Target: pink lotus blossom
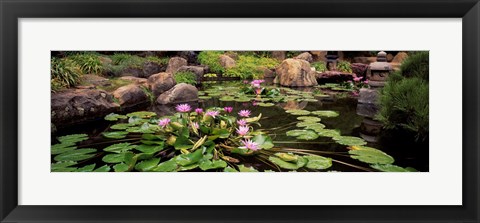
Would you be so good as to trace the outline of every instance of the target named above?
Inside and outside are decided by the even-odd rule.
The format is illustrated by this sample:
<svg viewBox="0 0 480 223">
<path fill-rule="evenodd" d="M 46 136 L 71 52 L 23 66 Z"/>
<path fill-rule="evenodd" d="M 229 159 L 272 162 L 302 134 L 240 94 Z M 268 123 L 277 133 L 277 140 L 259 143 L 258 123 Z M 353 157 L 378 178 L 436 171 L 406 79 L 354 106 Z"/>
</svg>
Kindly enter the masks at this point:
<svg viewBox="0 0 480 223">
<path fill-rule="evenodd" d="M 237 120 L 237 124 L 240 126 L 244 126 L 247 125 L 247 121 L 244 119 L 240 119 L 242 120 Z"/>
<path fill-rule="evenodd" d="M 168 118 L 163 118 L 165 119 L 160 119 L 158 125 L 162 126 L 162 128 L 164 128 L 169 124 L 171 120 Z"/>
<path fill-rule="evenodd" d="M 248 84 L 248 80 L 244 80 L 243 82 L 244 84 Z"/>
<path fill-rule="evenodd" d="M 354 91 L 352 92 L 353 96 L 359 96 L 359 93 L 356 91 Z"/>
<path fill-rule="evenodd" d="M 257 95 L 261 94 L 262 90 L 262 88 L 257 88 L 256 87 L 255 92 Z"/>
<path fill-rule="evenodd" d="M 237 134 L 239 134 L 240 136 L 244 136 L 249 132 L 250 128 L 247 126 L 241 126 L 236 130 Z"/>
<path fill-rule="evenodd" d="M 203 113 L 203 109 L 201 108 L 196 108 L 195 111 L 197 114 L 202 114 Z"/>
<path fill-rule="evenodd" d="M 208 116 L 212 116 L 210 117 L 214 118 L 219 115 L 219 111 L 207 111 L 206 114 Z"/>
<path fill-rule="evenodd" d="M 348 80 L 347 83 L 352 83 L 352 81 L 350 80 Z"/>
<path fill-rule="evenodd" d="M 192 122 L 191 125 L 192 128 L 195 129 L 199 129 L 199 125 L 198 122 Z"/>
<path fill-rule="evenodd" d="M 364 84 L 368 84 L 369 82 L 368 78 L 367 80 L 364 81 Z"/>
<path fill-rule="evenodd" d="M 250 83 L 253 85 L 259 85 L 264 82 L 265 82 L 265 80 L 259 79 L 255 80 L 254 80 Z"/>
<path fill-rule="evenodd" d="M 231 113 L 233 111 L 233 107 L 224 107 L 224 111 L 228 113 Z"/>
<path fill-rule="evenodd" d="M 259 105 L 258 104 L 258 102 L 256 101 L 252 101 L 252 105 L 255 106 Z"/>
<path fill-rule="evenodd" d="M 251 115 L 251 111 L 247 110 L 242 110 L 237 114 L 240 115 L 242 117 L 249 117 Z"/>
<path fill-rule="evenodd" d="M 180 104 L 176 106 L 176 110 L 179 112 L 187 112 L 191 111 L 191 106 L 187 104 Z"/>
<path fill-rule="evenodd" d="M 362 77 L 357 77 L 353 79 L 355 82 L 358 82 L 364 78 Z"/>
<path fill-rule="evenodd" d="M 244 146 L 238 148 L 253 150 L 254 151 L 255 151 L 260 149 L 259 145 L 256 143 L 248 139 L 244 140 L 241 140 L 241 142 L 243 145 Z"/>
</svg>

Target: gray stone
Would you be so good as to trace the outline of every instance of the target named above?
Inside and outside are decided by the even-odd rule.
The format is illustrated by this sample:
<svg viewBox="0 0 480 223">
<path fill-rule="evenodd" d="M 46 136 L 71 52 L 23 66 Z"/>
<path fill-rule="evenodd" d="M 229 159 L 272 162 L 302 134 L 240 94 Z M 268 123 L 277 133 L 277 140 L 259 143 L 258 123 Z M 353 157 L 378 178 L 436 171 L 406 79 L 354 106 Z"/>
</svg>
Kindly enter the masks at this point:
<svg viewBox="0 0 480 223">
<path fill-rule="evenodd" d="M 198 101 L 198 92 L 197 88 L 191 85 L 185 83 L 181 83 L 174 86 L 174 87 L 158 96 L 157 100 L 155 101 L 159 104 L 171 104 L 189 102 Z"/>
<path fill-rule="evenodd" d="M 286 51 L 272 51 L 271 53 L 273 58 L 278 59 L 276 60 L 283 61 L 285 58 L 286 60 Z"/>
<path fill-rule="evenodd" d="M 311 54 L 307 52 L 303 52 L 305 53 L 302 53 L 295 57 L 295 59 L 300 59 L 305 60 L 310 63 L 311 62 L 313 62 L 313 58 Z"/>
<path fill-rule="evenodd" d="M 149 99 L 146 93 L 145 92 L 139 85 L 135 84 L 131 84 L 119 88 L 117 89 L 113 92 L 113 96 L 117 99 L 118 99 L 119 103 L 122 108 L 129 108 L 141 105 L 144 105 L 149 103 Z"/>
<path fill-rule="evenodd" d="M 356 113 L 361 116 L 366 117 L 374 118 L 377 113 L 379 109 L 379 108 L 377 105 L 373 104 L 366 104 L 358 103 L 357 106 Z"/>
<path fill-rule="evenodd" d="M 177 72 L 180 67 L 185 66 L 188 64 L 186 59 L 179 57 L 173 57 L 169 59 L 168 65 L 166 71 L 168 73 L 173 73 Z"/>
<path fill-rule="evenodd" d="M 230 57 L 226 55 L 221 55 L 219 58 L 220 63 L 222 67 L 227 68 L 225 69 L 231 68 L 236 66 L 235 60 Z"/>
<path fill-rule="evenodd" d="M 375 89 L 361 88 L 359 92 L 359 97 L 358 101 L 359 103 L 368 104 L 378 104 L 378 97 L 379 93 L 378 90 Z"/>
<path fill-rule="evenodd" d="M 298 87 L 305 87 L 318 85 L 315 75 L 315 71 L 311 70 L 310 63 L 305 60 L 299 59 L 285 59 L 280 65 L 276 67 L 276 73 L 277 75 L 273 83 L 277 83 L 283 86 Z"/>
<path fill-rule="evenodd" d="M 154 74 L 148 78 L 147 83 L 150 89 L 153 93 L 155 97 L 157 97 L 164 92 L 169 90 L 170 89 L 174 86 L 175 86 L 176 82 L 174 79 L 172 74 L 163 72 L 163 73 Z"/>
<path fill-rule="evenodd" d="M 203 76 L 205 71 L 205 67 L 199 66 L 183 66 L 179 68 L 177 72 L 191 72 L 195 74 L 197 82 L 202 79 Z"/>
</svg>

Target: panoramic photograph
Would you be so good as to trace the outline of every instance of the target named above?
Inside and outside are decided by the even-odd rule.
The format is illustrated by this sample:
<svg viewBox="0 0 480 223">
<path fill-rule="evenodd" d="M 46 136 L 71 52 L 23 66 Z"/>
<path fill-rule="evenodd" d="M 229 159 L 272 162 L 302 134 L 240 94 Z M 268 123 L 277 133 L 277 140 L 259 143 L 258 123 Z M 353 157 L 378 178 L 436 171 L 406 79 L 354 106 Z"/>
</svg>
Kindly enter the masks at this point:
<svg viewBox="0 0 480 223">
<path fill-rule="evenodd" d="M 379 49 L 370 51 L 161 51 L 51 51 L 51 161 L 51 172 L 429 172 L 429 51 L 392 51 Z"/>
</svg>

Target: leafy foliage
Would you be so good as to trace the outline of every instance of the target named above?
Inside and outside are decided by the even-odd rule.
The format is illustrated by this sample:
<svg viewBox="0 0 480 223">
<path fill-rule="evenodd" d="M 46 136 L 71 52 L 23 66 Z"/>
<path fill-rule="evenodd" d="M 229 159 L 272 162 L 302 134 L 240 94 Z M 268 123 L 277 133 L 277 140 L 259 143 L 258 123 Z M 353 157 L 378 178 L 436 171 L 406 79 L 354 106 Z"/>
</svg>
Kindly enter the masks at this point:
<svg viewBox="0 0 480 223">
<path fill-rule="evenodd" d="M 201 64 L 206 65 L 210 68 L 210 71 L 216 73 L 221 74 L 225 71 L 223 67 L 221 66 L 219 58 L 223 53 L 223 51 L 203 51 L 198 54 L 198 60 Z"/>
<path fill-rule="evenodd" d="M 346 61 L 339 61 L 337 65 L 337 70 L 342 72 L 351 73 L 352 73 L 352 70 L 350 62 Z"/>
<path fill-rule="evenodd" d="M 82 70 L 83 74 L 101 74 L 103 71 L 103 65 L 98 56 L 98 54 L 90 52 L 83 52 L 85 53 L 80 53 L 70 57 L 80 68 Z"/>
<path fill-rule="evenodd" d="M 248 79 L 252 78 L 254 79 L 263 77 L 264 69 L 269 69 L 274 68 L 280 63 L 276 60 L 271 58 L 251 56 L 243 55 L 239 55 L 238 59 L 236 62 L 236 66 L 228 69 L 225 71 L 224 76 L 231 77 L 239 77 L 243 79 Z"/>
<path fill-rule="evenodd" d="M 53 91 L 59 90 L 61 88 L 67 88 L 72 87 L 78 84 L 82 75 L 80 67 L 73 61 L 69 59 L 64 58 L 60 59 L 60 58 L 53 57 L 51 60 L 51 86 Z"/>
<path fill-rule="evenodd" d="M 177 83 L 184 83 L 188 84 L 195 85 L 197 84 L 196 77 L 196 75 L 192 72 L 184 71 L 186 72 L 179 72 L 175 73 L 174 78 Z"/>
<path fill-rule="evenodd" d="M 315 68 L 315 70 L 319 72 L 323 72 L 327 71 L 326 63 L 322 61 L 318 61 L 320 62 L 315 62 L 311 63 L 311 66 Z"/>
</svg>

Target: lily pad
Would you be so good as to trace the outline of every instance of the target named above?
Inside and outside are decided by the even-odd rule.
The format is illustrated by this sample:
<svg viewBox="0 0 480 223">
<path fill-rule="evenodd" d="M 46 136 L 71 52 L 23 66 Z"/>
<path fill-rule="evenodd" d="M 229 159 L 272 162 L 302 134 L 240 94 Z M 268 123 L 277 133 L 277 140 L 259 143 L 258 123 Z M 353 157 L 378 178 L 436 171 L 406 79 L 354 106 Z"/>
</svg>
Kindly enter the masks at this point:
<svg viewBox="0 0 480 223">
<path fill-rule="evenodd" d="M 310 112 L 314 115 L 320 116 L 323 117 L 335 117 L 339 116 L 339 113 L 335 111 L 321 110 L 317 111 Z"/>
<path fill-rule="evenodd" d="M 320 118 L 313 116 L 301 116 L 296 118 L 298 119 L 296 120 L 299 120 L 307 122 L 320 122 L 321 120 Z"/>
<path fill-rule="evenodd" d="M 243 165 L 238 165 L 239 171 L 242 172 L 258 172 L 258 170 L 254 169 L 256 168 L 250 167 L 246 167 Z"/>
<path fill-rule="evenodd" d="M 331 167 L 332 165 L 332 159 L 330 158 L 325 157 L 316 155 L 307 155 L 309 156 L 304 156 L 308 161 L 306 165 L 307 168 L 314 169 L 327 169 Z"/>
<path fill-rule="evenodd" d="M 319 136 L 326 137 L 335 137 L 340 135 L 340 132 L 336 130 L 330 129 L 315 129 L 315 131 Z"/>
<path fill-rule="evenodd" d="M 109 152 L 119 153 L 123 153 L 132 149 L 136 148 L 136 145 L 132 145 L 129 143 L 118 143 L 109 146 L 103 149 L 104 151 Z"/>
<path fill-rule="evenodd" d="M 200 169 L 205 170 L 213 169 L 224 168 L 228 165 L 227 164 L 225 161 L 221 160 L 208 160 L 201 162 L 199 165 Z"/>
<path fill-rule="evenodd" d="M 274 145 L 270 136 L 261 134 L 257 135 L 255 135 L 252 139 L 252 141 L 258 144 L 260 148 L 265 149 L 269 149 L 274 147 Z"/>
<path fill-rule="evenodd" d="M 135 116 L 143 119 L 148 118 L 146 119 L 157 116 L 155 112 L 143 111 L 137 111 L 139 112 L 134 112 L 127 114 L 127 117 L 133 117 Z"/>
<path fill-rule="evenodd" d="M 178 166 L 174 159 L 175 158 L 173 158 L 169 160 L 161 163 L 156 167 L 152 169 L 152 171 L 159 172 L 175 172 Z"/>
<path fill-rule="evenodd" d="M 131 127 L 131 125 L 127 123 L 120 123 L 118 124 L 113 125 L 109 128 L 116 130 L 124 130 L 130 127 Z"/>
<path fill-rule="evenodd" d="M 338 143 L 342 145 L 353 146 L 358 146 L 365 145 L 368 143 L 363 139 L 358 137 L 346 136 L 336 136 L 332 138 Z"/>
<path fill-rule="evenodd" d="M 300 122 L 295 125 L 298 127 L 306 127 L 315 126 L 319 126 L 324 128 L 325 126 L 323 124 L 315 122 L 307 121 L 302 121 L 304 122 Z"/>
<path fill-rule="evenodd" d="M 109 172 L 111 170 L 110 166 L 106 165 L 103 166 L 98 168 L 93 171 L 94 172 Z"/>
<path fill-rule="evenodd" d="M 164 149 L 163 142 L 159 142 L 162 144 L 158 145 L 149 145 L 141 144 L 143 145 L 138 145 L 135 149 L 140 151 L 146 154 L 153 154 L 160 151 Z"/>
<path fill-rule="evenodd" d="M 121 139 L 126 137 L 128 134 L 128 132 L 123 131 L 120 131 L 116 132 L 103 132 L 102 135 L 107 138 L 117 139 Z"/>
<path fill-rule="evenodd" d="M 412 169 L 409 170 L 409 169 L 394 165 L 390 164 L 372 164 L 371 167 L 380 171 L 386 172 L 416 172 L 412 167 Z M 413 169 L 413 171 L 411 170 Z"/>
<path fill-rule="evenodd" d="M 94 169 L 96 165 L 97 164 L 89 164 L 91 165 L 87 165 L 83 167 L 81 167 L 74 171 L 77 172 L 92 172 Z"/>
<path fill-rule="evenodd" d="M 71 144 L 59 143 L 61 144 L 56 144 L 51 146 L 51 154 L 54 155 L 59 154 L 70 151 L 75 150 L 77 147 Z"/>
<path fill-rule="evenodd" d="M 257 103 L 258 106 L 265 107 L 270 107 L 276 105 L 273 103 L 265 103 L 261 102 L 263 103 Z"/>
<path fill-rule="evenodd" d="M 125 119 L 128 117 L 124 115 L 114 114 L 116 113 L 111 113 L 107 115 L 107 117 L 106 115 L 104 119 L 108 121 L 118 121 L 118 119 Z"/>
<path fill-rule="evenodd" d="M 151 159 L 142 161 L 136 164 L 135 167 L 136 170 L 145 172 L 147 171 L 151 171 L 155 168 L 156 168 L 160 160 L 160 158 L 153 158 Z"/>
<path fill-rule="evenodd" d="M 115 172 L 125 172 L 129 170 L 129 166 L 127 164 L 123 163 L 120 163 L 113 166 Z"/>
<path fill-rule="evenodd" d="M 310 113 L 310 111 L 304 110 L 286 110 L 287 113 L 294 115 L 309 115 Z"/>
<path fill-rule="evenodd" d="M 86 134 L 73 134 L 69 135 L 58 137 L 58 139 L 61 143 L 68 144 L 76 143 L 88 139 L 88 135 Z"/>
<path fill-rule="evenodd" d="M 213 98 L 210 96 L 199 96 L 198 98 L 203 100 L 207 100 Z"/>
<path fill-rule="evenodd" d="M 106 163 L 120 163 L 125 161 L 125 155 L 128 153 L 119 153 L 117 154 L 108 154 L 102 157 L 102 161 Z"/>
<path fill-rule="evenodd" d="M 224 172 L 239 172 L 237 170 L 229 166 L 228 165 L 225 169 L 224 167 Z"/>
<path fill-rule="evenodd" d="M 224 96 L 218 99 L 221 101 L 233 101 L 236 99 L 234 97 L 230 96 Z"/>
<path fill-rule="evenodd" d="M 178 164 L 185 167 L 186 166 L 191 165 L 196 163 L 203 157 L 202 153 L 203 152 L 199 149 L 191 153 L 187 154 L 183 154 L 176 156 L 175 161 Z"/>
<path fill-rule="evenodd" d="M 317 132 L 323 130 L 325 127 L 325 125 L 321 123 L 315 123 L 313 124 L 312 124 L 305 126 L 305 129 L 309 129 L 314 131 Z"/>
<path fill-rule="evenodd" d="M 378 150 L 377 149 L 365 146 L 352 146 L 348 152 L 349 153 L 351 158 L 356 159 L 362 162 L 372 164 L 391 164 L 394 162 L 394 158 L 387 154 L 382 151 Z"/>
<path fill-rule="evenodd" d="M 296 170 L 302 167 L 307 163 L 307 159 L 304 158 L 300 156 L 297 157 L 299 158 L 295 161 L 297 162 L 288 162 L 278 157 L 274 156 L 270 156 L 268 160 L 275 164 L 284 169 Z"/>
<path fill-rule="evenodd" d="M 58 155 L 54 157 L 54 160 L 57 161 L 79 161 L 88 159 L 93 157 L 97 154 L 95 152 L 98 150 L 91 148 L 85 148 L 83 149 L 79 149 L 71 151 L 66 152 Z"/>
</svg>

